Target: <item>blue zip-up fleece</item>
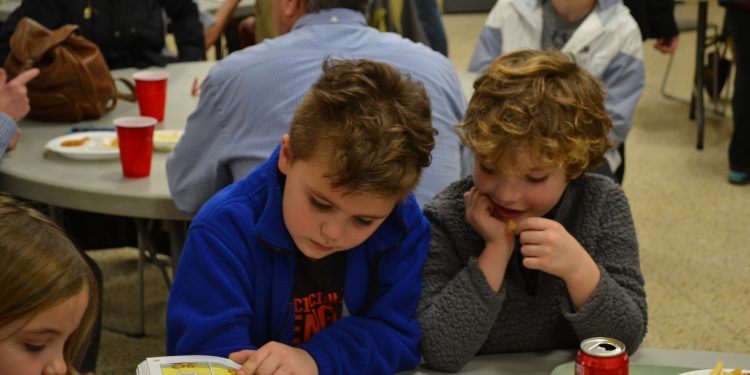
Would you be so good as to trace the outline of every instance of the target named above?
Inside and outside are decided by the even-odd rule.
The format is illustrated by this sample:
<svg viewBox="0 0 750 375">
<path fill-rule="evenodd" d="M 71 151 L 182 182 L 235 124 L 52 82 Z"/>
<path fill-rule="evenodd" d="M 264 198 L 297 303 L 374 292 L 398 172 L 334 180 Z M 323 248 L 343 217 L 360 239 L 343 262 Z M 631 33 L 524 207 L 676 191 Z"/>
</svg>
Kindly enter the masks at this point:
<svg viewBox="0 0 750 375">
<path fill-rule="evenodd" d="M 282 211 L 282 185 L 277 167 L 279 152 L 278 147 L 268 160 L 246 178 L 228 186 L 208 201 L 192 222 L 171 290 L 167 312 L 167 351 L 169 355 L 207 354 L 225 357 L 238 350 L 258 348 L 271 341 L 292 344 L 294 311 L 291 302 L 296 259 L 293 241 L 284 225 Z M 344 303 L 348 314 L 330 325 L 299 347 L 307 351 L 315 360 L 320 374 L 389 374 L 414 367 L 419 362 L 418 345 L 420 337 L 415 312 L 422 288 L 421 273 L 429 242 L 429 226 L 411 193 L 363 244 L 346 252 Z M 367 303 L 369 279 L 374 279 L 372 291 L 373 301 Z M 377 279 L 372 277 L 377 266 Z"/>
</svg>

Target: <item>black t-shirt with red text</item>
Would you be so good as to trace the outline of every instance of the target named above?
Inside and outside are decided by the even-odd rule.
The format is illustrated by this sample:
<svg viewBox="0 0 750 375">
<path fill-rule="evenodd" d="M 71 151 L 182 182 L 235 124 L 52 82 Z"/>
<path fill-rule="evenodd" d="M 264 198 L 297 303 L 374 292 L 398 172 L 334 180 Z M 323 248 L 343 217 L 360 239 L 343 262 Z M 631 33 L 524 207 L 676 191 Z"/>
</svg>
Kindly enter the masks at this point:
<svg viewBox="0 0 750 375">
<path fill-rule="evenodd" d="M 298 257 L 292 299 L 294 311 L 294 329 L 293 346 L 307 342 L 316 334 L 341 317 L 343 304 L 345 268 L 345 255 L 342 251 L 318 260 L 311 260 L 298 251 Z"/>
</svg>

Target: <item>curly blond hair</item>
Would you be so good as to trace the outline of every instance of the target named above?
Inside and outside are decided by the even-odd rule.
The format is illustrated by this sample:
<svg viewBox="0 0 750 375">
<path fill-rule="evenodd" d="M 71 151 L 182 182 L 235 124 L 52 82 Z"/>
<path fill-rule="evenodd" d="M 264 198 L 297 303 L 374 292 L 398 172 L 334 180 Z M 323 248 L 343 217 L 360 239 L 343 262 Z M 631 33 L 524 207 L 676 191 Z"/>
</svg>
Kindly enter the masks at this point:
<svg viewBox="0 0 750 375">
<path fill-rule="evenodd" d="M 431 159 L 430 153 L 435 144 L 431 118 L 430 101 L 422 85 L 408 77 L 403 76 L 388 64 L 365 60 L 326 60 L 323 64 L 323 74 L 304 97 L 302 103 L 296 108 L 289 133 L 292 163 L 296 160 L 308 160 L 319 152 L 325 152 L 328 159 L 328 169 L 325 176 L 334 188 L 342 188 L 345 193 L 364 192 L 383 197 L 395 197 L 402 200 L 417 185 L 423 168 L 429 166 Z"/>
<path fill-rule="evenodd" d="M 522 50 L 504 55 L 495 60 L 485 73 L 476 80 L 465 118 L 457 127 L 466 146 L 473 150 L 479 161 L 494 166 L 502 166 L 503 174 L 521 174 L 525 172 L 516 163 L 515 155 L 522 149 L 529 150 L 537 166 L 565 168 L 567 179 L 574 178 L 592 167 L 604 162 L 604 153 L 611 145 L 607 137 L 612 125 L 604 107 L 605 93 L 601 83 L 565 55 L 557 51 Z"/>
</svg>

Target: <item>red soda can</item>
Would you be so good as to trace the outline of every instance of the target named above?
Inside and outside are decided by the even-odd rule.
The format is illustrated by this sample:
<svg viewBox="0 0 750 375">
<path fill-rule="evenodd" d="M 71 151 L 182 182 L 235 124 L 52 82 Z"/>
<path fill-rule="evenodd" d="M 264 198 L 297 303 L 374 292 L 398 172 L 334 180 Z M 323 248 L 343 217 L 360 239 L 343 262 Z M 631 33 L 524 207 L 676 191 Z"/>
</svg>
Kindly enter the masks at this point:
<svg viewBox="0 0 750 375">
<path fill-rule="evenodd" d="M 584 340 L 580 345 L 576 358 L 575 375 L 627 375 L 629 371 L 629 358 L 626 351 L 625 345 L 621 342 L 611 338 L 599 337 L 595 337 Z"/>
</svg>

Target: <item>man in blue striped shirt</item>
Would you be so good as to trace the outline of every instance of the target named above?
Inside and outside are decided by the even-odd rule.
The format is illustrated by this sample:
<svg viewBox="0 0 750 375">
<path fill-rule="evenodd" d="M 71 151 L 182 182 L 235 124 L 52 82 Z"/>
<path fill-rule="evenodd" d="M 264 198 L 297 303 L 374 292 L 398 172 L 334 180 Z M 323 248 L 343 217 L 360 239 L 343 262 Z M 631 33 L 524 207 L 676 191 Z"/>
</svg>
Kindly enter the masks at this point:
<svg viewBox="0 0 750 375">
<path fill-rule="evenodd" d="M 321 73 L 321 63 L 327 58 L 366 59 L 388 63 L 423 84 L 431 100 L 433 127 L 438 133 L 430 167 L 425 170 L 415 192 L 420 204 L 424 204 L 445 187 L 462 176 L 462 155 L 464 151 L 453 127 L 462 119 L 466 104 L 459 80 L 451 63 L 442 55 L 421 44 L 415 43 L 393 33 L 382 32 L 367 26 L 364 11 L 367 1 L 339 0 L 329 1 L 309 0 L 273 1 L 273 20 L 282 35 L 235 53 L 215 65 L 203 83 L 198 107 L 189 118 L 184 135 L 167 161 L 167 172 L 171 194 L 179 210 L 194 214 L 208 198 L 227 185 L 242 178 L 268 158 L 288 129 L 294 111 L 304 94 Z"/>
</svg>

